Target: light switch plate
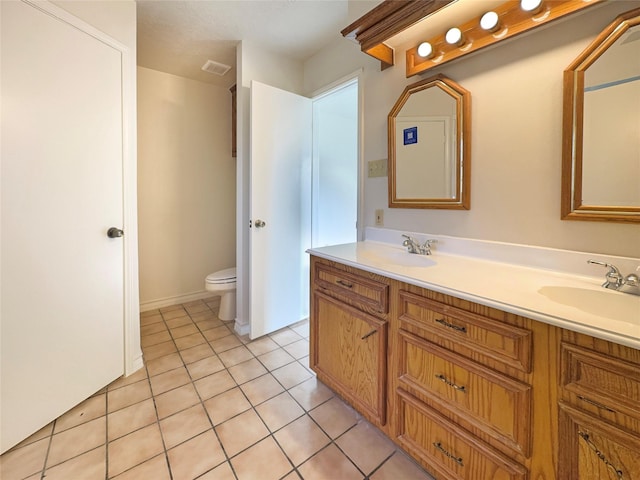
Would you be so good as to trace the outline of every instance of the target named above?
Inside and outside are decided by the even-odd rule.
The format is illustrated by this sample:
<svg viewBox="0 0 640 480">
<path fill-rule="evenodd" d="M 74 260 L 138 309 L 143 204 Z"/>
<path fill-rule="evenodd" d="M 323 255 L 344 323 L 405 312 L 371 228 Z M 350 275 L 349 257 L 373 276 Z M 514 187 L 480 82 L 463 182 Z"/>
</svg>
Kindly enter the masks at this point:
<svg viewBox="0 0 640 480">
<path fill-rule="evenodd" d="M 381 160 L 368 161 L 368 178 L 381 177 L 387 177 L 387 159 L 379 159 Z"/>
</svg>

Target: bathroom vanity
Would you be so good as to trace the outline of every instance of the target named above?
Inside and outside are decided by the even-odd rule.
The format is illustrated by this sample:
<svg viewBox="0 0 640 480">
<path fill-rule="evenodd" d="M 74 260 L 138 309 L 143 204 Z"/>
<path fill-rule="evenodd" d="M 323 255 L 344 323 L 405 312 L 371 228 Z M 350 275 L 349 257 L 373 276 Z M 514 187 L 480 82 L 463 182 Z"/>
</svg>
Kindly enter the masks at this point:
<svg viewBox="0 0 640 480">
<path fill-rule="evenodd" d="M 438 253 L 432 256 L 411 255 L 399 247 L 370 241 L 311 250 L 311 366 L 318 377 L 439 479 L 590 479 L 640 479 L 640 308 L 640 297 L 603 290 L 592 278 L 470 257 Z M 585 298 L 594 294 L 593 308 Z"/>
</svg>

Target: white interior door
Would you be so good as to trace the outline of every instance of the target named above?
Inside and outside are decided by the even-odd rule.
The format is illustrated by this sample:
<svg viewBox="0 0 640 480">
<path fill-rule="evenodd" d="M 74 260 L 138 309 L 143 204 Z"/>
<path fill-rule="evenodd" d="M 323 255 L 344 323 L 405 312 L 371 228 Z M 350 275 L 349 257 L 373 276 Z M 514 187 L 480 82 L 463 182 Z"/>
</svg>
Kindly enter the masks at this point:
<svg viewBox="0 0 640 480">
<path fill-rule="evenodd" d="M 250 217 L 252 221 L 250 233 L 250 338 L 256 338 L 308 317 L 309 259 L 305 251 L 310 245 L 311 215 L 311 99 L 253 81 L 251 85 Z"/>
<path fill-rule="evenodd" d="M 67 22 L 26 3 L 2 1 L 1 6 L 2 109 L 1 114 L 1 362 L 1 448 L 2 452 L 117 378 L 124 371 L 123 238 L 107 238 L 108 227 L 123 227 L 123 154 L 122 65 L 121 52 Z"/>
</svg>

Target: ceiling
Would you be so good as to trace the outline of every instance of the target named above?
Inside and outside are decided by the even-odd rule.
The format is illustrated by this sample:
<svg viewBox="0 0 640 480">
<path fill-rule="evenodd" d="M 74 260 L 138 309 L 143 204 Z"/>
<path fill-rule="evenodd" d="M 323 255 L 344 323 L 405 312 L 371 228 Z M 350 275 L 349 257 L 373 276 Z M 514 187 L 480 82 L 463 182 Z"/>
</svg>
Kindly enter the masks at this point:
<svg viewBox="0 0 640 480">
<path fill-rule="evenodd" d="M 256 43 L 267 50 L 302 61 L 308 58 L 336 39 L 341 38 L 340 30 L 378 4 L 380 0 L 144 0 L 137 0 L 137 61 L 140 66 L 216 85 L 228 87 L 236 83 L 236 47 L 241 40 Z M 200 70 L 208 59 L 233 67 L 223 77 Z"/>
</svg>

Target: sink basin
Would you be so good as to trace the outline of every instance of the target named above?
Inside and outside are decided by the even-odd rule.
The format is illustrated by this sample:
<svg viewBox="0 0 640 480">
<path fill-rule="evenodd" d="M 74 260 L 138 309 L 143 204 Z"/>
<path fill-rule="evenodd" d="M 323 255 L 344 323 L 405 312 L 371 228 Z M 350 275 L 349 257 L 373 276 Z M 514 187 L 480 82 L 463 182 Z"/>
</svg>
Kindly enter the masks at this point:
<svg viewBox="0 0 640 480">
<path fill-rule="evenodd" d="M 411 254 L 403 250 L 402 251 L 374 250 L 358 253 L 358 257 L 365 261 L 379 264 L 400 266 L 407 267 L 427 267 L 433 265 L 436 263 L 430 256 L 414 254 Z"/>
<path fill-rule="evenodd" d="M 539 289 L 538 293 L 557 303 L 572 307 L 588 313 L 603 317 L 634 324 L 640 324 L 640 298 L 633 295 L 618 293 L 604 289 L 598 290 L 594 290 L 572 287 L 550 286 L 546 286 Z"/>
</svg>

